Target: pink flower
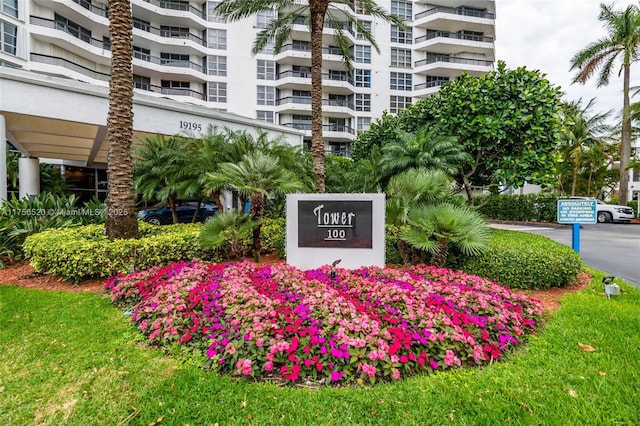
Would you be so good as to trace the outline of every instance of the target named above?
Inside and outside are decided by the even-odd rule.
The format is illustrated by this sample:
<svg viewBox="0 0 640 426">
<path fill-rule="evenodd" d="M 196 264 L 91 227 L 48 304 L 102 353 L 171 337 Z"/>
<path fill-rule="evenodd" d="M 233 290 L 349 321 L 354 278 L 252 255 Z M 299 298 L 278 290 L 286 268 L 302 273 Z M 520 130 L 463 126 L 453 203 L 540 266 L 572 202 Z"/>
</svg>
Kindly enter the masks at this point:
<svg viewBox="0 0 640 426">
<path fill-rule="evenodd" d="M 259 347 L 263 347 L 265 343 L 265 342 L 264 338 L 258 338 L 256 341 L 256 346 Z"/>
<path fill-rule="evenodd" d="M 400 371 L 396 368 L 394 368 L 391 375 L 392 379 L 397 380 L 401 377 L 401 375 Z"/>
<path fill-rule="evenodd" d="M 267 371 L 272 371 L 274 366 L 272 361 L 266 361 L 264 365 L 264 370 Z"/>
<path fill-rule="evenodd" d="M 370 377 L 371 377 L 375 376 L 376 372 L 376 368 L 373 366 L 365 363 L 361 363 L 360 366 L 361 370 Z"/>
<path fill-rule="evenodd" d="M 331 374 L 331 381 L 338 381 L 344 377 L 344 373 L 333 370 Z"/>
</svg>

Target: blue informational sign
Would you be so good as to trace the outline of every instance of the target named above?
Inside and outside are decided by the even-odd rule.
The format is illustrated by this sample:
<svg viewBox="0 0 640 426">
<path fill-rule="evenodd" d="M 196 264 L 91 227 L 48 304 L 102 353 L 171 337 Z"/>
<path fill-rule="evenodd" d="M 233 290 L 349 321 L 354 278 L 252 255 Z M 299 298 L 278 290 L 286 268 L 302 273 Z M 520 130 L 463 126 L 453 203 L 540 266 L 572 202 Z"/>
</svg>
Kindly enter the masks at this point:
<svg viewBox="0 0 640 426">
<path fill-rule="evenodd" d="M 582 224 L 597 223 L 597 204 L 596 200 L 575 199 L 562 199 L 557 201 L 557 222 L 567 224 Z"/>
</svg>

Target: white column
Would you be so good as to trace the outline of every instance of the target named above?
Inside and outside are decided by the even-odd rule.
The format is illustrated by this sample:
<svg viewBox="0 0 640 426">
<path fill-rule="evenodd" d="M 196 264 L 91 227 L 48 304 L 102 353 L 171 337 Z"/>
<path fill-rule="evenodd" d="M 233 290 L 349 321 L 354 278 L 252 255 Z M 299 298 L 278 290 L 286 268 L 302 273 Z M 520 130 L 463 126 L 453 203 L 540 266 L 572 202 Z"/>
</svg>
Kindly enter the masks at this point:
<svg viewBox="0 0 640 426">
<path fill-rule="evenodd" d="M 36 158 L 23 157 L 19 159 L 19 174 L 18 172 L 19 180 L 19 198 L 34 195 L 38 195 L 40 192 L 40 179 L 39 160 Z"/>
<path fill-rule="evenodd" d="M 6 140 L 6 131 L 4 115 L 0 114 L 0 205 L 8 199 L 7 178 L 7 164 L 6 151 L 7 147 Z"/>
</svg>

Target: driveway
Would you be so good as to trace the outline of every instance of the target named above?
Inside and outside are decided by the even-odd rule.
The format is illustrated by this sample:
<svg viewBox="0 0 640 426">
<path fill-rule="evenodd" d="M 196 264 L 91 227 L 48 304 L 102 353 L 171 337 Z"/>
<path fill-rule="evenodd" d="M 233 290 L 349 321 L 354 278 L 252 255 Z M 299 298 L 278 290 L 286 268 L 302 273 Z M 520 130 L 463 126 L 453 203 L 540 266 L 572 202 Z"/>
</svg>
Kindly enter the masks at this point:
<svg viewBox="0 0 640 426">
<path fill-rule="evenodd" d="M 640 288 L 640 224 L 585 224 L 580 231 L 580 253 L 584 263 L 590 266 L 622 279 Z M 572 247 L 572 225 L 541 225 L 492 223 L 491 227 L 527 232 L 544 235 L 560 243 Z"/>
</svg>

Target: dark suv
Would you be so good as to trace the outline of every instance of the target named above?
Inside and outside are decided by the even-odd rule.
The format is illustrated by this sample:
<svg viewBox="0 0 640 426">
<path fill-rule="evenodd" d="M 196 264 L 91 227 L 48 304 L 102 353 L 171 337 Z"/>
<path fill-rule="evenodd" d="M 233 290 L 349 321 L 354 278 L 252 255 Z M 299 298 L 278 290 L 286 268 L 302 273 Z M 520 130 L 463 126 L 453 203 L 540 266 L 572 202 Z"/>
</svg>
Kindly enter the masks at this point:
<svg viewBox="0 0 640 426">
<path fill-rule="evenodd" d="M 146 222 L 157 225 L 172 224 L 173 220 L 170 207 L 167 205 L 161 207 L 146 209 L 139 211 L 137 215 L 138 219 L 144 220 Z M 179 223 L 191 223 L 197 206 L 198 201 L 179 201 L 175 204 Z M 210 221 L 218 211 L 217 206 L 213 203 L 206 201 L 202 201 L 198 212 L 197 221 L 206 223 Z"/>
</svg>

